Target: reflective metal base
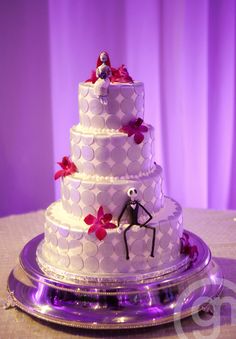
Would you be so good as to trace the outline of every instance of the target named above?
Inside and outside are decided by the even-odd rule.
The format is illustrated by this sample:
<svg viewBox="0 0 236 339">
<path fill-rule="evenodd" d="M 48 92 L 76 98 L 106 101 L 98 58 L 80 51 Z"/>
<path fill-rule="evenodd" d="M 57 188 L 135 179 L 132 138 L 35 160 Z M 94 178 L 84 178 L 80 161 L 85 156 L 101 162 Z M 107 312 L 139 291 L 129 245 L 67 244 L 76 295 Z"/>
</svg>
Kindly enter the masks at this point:
<svg viewBox="0 0 236 339">
<path fill-rule="evenodd" d="M 211 254 L 209 248 L 199 237 L 187 231 L 192 245 L 197 245 L 199 254 L 196 261 L 183 269 L 162 276 L 131 282 L 114 282 L 100 283 L 80 281 L 73 282 L 62 281 L 53 279 L 41 271 L 36 260 L 36 250 L 44 235 L 42 234 L 33 239 L 25 246 L 20 255 L 20 263 L 11 273 L 8 280 L 8 289 L 13 305 L 34 316 L 51 322 L 69 326 L 93 329 L 111 329 L 134 328 L 159 325 L 189 316 L 201 310 L 206 308 L 206 304 L 219 295 L 223 287 L 223 278 L 221 270 L 211 258 Z"/>
</svg>

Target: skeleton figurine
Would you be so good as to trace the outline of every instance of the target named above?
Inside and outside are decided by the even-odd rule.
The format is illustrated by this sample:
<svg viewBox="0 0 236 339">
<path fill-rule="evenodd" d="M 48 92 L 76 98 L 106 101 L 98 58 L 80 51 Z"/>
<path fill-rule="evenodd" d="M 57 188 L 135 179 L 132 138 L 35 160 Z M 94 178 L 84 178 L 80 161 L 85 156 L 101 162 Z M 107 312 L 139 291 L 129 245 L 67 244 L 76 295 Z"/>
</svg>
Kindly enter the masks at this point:
<svg viewBox="0 0 236 339">
<path fill-rule="evenodd" d="M 100 100 L 101 104 L 107 105 L 108 101 L 107 98 L 108 92 L 108 88 L 110 84 L 110 78 L 112 74 L 110 61 L 108 53 L 103 51 L 104 52 L 101 52 L 97 61 L 96 75 L 98 79 L 95 83 L 94 88 L 95 93 Z"/>
<path fill-rule="evenodd" d="M 152 241 L 152 245 L 151 252 L 150 256 L 154 257 L 155 241 L 156 233 L 156 229 L 153 227 L 146 224 L 152 219 L 151 215 L 144 206 L 140 204 L 140 203 L 137 199 L 136 201 L 137 193 L 137 189 L 135 188 L 130 188 L 127 193 L 129 197 L 129 198 L 122 210 L 118 218 L 118 227 L 120 226 L 120 222 L 122 217 L 126 211 L 128 212 L 129 222 L 129 226 L 125 229 L 124 234 L 124 239 L 126 251 L 126 259 L 129 260 L 129 250 L 127 240 L 127 232 L 131 227 L 135 225 L 139 225 L 140 227 L 144 227 L 148 229 L 151 229 L 153 233 Z M 139 208 L 142 208 L 146 213 L 149 217 L 142 225 L 138 221 L 138 216 Z"/>
</svg>

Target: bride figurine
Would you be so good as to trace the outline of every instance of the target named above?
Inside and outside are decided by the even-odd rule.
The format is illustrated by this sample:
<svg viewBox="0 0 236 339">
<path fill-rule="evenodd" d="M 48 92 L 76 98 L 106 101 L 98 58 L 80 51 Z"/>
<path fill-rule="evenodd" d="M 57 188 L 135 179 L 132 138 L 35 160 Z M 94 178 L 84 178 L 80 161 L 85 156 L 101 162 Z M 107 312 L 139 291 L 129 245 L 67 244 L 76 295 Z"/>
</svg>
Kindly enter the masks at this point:
<svg viewBox="0 0 236 339">
<path fill-rule="evenodd" d="M 96 75 L 98 79 L 95 83 L 94 87 L 95 95 L 99 98 L 101 103 L 105 105 L 107 105 L 108 101 L 107 98 L 108 94 L 108 90 L 110 82 L 110 79 L 109 79 L 112 75 L 111 66 L 109 56 L 107 52 L 103 51 L 104 52 L 101 52 L 97 61 Z"/>
</svg>

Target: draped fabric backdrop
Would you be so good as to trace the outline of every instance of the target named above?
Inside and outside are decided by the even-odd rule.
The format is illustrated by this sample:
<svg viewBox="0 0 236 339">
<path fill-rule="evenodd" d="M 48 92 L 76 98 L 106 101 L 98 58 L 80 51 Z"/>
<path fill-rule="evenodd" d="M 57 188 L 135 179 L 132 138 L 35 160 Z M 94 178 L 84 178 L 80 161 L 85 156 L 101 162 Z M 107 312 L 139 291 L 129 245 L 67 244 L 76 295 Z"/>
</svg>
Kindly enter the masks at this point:
<svg viewBox="0 0 236 339">
<path fill-rule="evenodd" d="M 19 213 L 47 207 L 54 199 L 59 198 L 59 183 L 53 181 L 53 173 L 58 167 L 55 163 L 69 153 L 69 128 L 79 122 L 77 90 L 78 82 L 86 80 L 95 66 L 97 56 L 101 50 L 108 50 L 113 66 L 126 64 L 132 77 L 145 83 L 145 121 L 154 125 L 156 130 L 156 161 L 164 168 L 165 192 L 186 207 L 200 207 L 220 209 L 236 208 L 236 182 L 234 178 L 236 171 L 235 135 L 236 123 L 236 66 L 235 62 L 236 32 L 236 2 L 232 0 L 92 0 L 1 0 L 0 5 L 0 26 L 1 42 L 0 65 L 1 74 L 0 87 L 1 116 L 0 129 L 1 174 L 0 215 Z"/>
</svg>

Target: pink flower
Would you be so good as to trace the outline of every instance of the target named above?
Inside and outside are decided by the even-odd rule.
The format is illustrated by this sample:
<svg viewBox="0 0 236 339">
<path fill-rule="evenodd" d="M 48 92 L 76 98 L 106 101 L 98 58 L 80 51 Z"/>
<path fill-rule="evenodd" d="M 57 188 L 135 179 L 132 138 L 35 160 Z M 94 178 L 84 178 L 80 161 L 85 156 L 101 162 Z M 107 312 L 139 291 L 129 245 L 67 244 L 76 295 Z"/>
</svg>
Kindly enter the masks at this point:
<svg viewBox="0 0 236 339">
<path fill-rule="evenodd" d="M 143 121 L 143 119 L 139 118 L 135 121 L 130 121 L 127 125 L 121 126 L 123 127 L 118 130 L 121 132 L 127 133 L 129 137 L 133 135 L 134 135 L 134 139 L 135 143 L 139 144 L 143 141 L 144 137 L 143 133 L 148 131 L 148 127 L 144 125 L 142 125 Z"/>
<path fill-rule="evenodd" d="M 91 77 L 84 82 L 92 82 L 93 84 L 97 81 L 98 77 L 97 77 L 95 69 L 94 71 L 93 69 L 90 76 Z"/>
<path fill-rule="evenodd" d="M 129 83 L 133 83 L 133 79 L 132 78 L 129 74 L 127 68 L 126 69 L 125 65 L 121 65 L 118 69 L 112 68 L 112 73 L 111 82 Z"/>
<path fill-rule="evenodd" d="M 64 156 L 62 160 L 62 162 L 58 162 L 59 165 L 61 166 L 62 170 L 57 171 L 54 176 L 54 179 L 57 180 L 58 178 L 67 176 L 72 174 L 76 172 L 77 171 L 77 167 L 76 166 L 69 158 L 70 157 Z"/>
<path fill-rule="evenodd" d="M 192 262 L 195 262 L 198 256 L 198 250 L 196 245 L 194 245 L 192 246 L 189 241 L 189 235 L 187 233 L 183 233 L 183 235 L 180 239 L 181 243 L 181 248 L 180 253 L 184 254 L 189 256 Z"/>
<path fill-rule="evenodd" d="M 87 225 L 91 225 L 88 231 L 88 234 L 95 232 L 96 237 L 101 241 L 102 240 L 106 237 L 107 234 L 106 229 L 109 229 L 116 228 L 116 225 L 110 222 L 112 219 L 112 215 L 108 213 L 106 214 L 104 214 L 103 208 L 101 205 L 97 213 L 97 217 L 94 216 L 90 214 L 85 217 L 84 220 Z"/>
</svg>

